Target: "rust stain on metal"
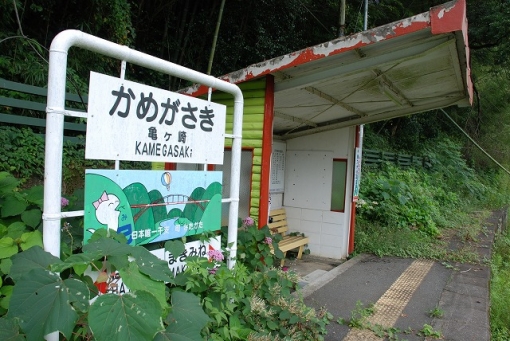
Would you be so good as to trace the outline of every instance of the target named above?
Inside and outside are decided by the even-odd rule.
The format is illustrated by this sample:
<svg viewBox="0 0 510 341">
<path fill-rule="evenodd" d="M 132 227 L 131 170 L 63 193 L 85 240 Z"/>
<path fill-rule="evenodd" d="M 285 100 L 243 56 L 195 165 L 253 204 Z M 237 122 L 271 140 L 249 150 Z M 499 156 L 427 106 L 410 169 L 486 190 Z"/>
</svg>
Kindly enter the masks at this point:
<svg viewBox="0 0 510 341">
<path fill-rule="evenodd" d="M 298 51 L 249 66 L 247 68 L 230 73 L 218 78 L 233 83 L 239 83 L 247 81 L 280 71 L 349 51 L 362 48 L 375 43 L 429 28 L 433 25 L 433 16 L 437 17 L 441 15 L 443 19 L 440 21 L 447 21 L 458 16 L 462 17 L 462 13 L 456 13 L 460 10 L 465 9 L 465 0 L 459 0 L 448 6 L 440 6 L 432 8 L 430 12 L 426 12 L 403 20 L 385 25 L 366 31 L 333 40 Z M 183 90 L 182 92 L 193 96 L 201 95 L 207 92 L 207 87 L 196 85 Z"/>
</svg>

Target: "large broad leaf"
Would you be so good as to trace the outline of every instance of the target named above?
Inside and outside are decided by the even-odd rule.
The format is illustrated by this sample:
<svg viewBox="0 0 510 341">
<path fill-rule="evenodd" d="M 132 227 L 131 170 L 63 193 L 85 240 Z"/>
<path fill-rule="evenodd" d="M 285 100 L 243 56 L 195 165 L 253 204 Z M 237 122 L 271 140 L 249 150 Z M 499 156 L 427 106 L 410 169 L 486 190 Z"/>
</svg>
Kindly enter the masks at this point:
<svg viewBox="0 0 510 341">
<path fill-rule="evenodd" d="M 3 274 L 9 274 L 12 264 L 12 260 L 8 258 L 6 259 L 2 259 L 0 262 L 0 275 Z"/>
<path fill-rule="evenodd" d="M 120 269 L 119 272 L 123 281 L 130 290 L 133 291 L 141 290 L 149 292 L 156 297 L 162 308 L 167 306 L 166 300 L 165 289 L 165 285 L 163 281 L 158 282 L 151 279 L 147 276 L 141 273 L 138 266 L 137 262 L 130 262 L 128 267 L 124 269 Z"/>
<path fill-rule="evenodd" d="M 12 291 L 13 293 L 14 286 L 8 285 L 4 285 L 6 286 L 2 286 L 0 289 L 1 296 L 5 296 L 1 298 L 0 299 L 0 307 L 1 307 L 7 310 L 9 307 L 10 300 L 12 296 Z"/>
<path fill-rule="evenodd" d="M 11 237 L 4 237 L 0 239 L 0 259 L 4 258 L 8 258 L 18 253 L 18 247 L 17 245 Z"/>
<path fill-rule="evenodd" d="M 167 318 L 168 326 L 165 331 L 160 333 L 156 336 L 155 341 L 162 341 L 166 340 L 179 341 L 199 341 L 203 339 L 200 334 L 201 331 L 209 321 L 209 317 L 204 312 L 200 304 L 199 298 L 193 294 L 179 291 L 174 291 L 172 294 L 172 311 Z"/>
<path fill-rule="evenodd" d="M 131 254 L 135 259 L 141 272 L 147 275 L 153 279 L 158 281 L 173 282 L 174 277 L 172 271 L 168 268 L 168 263 L 160 259 L 154 255 L 145 248 L 141 246 L 136 246 L 131 248 Z"/>
<path fill-rule="evenodd" d="M 82 311 L 88 304 L 89 296 L 87 286 L 81 281 L 74 279 L 70 279 L 62 280 L 58 274 L 38 268 L 36 268 L 25 274 L 15 286 L 11 299 L 9 309 L 9 316 L 18 318 L 21 328 L 26 334 L 29 340 L 42 340 L 45 335 L 59 330 L 66 338 L 70 338 L 74 327 L 79 316 L 71 303 L 74 303 L 75 307 Z"/>
<path fill-rule="evenodd" d="M 15 216 L 20 214 L 25 211 L 27 207 L 27 203 L 22 200 L 21 200 L 14 196 L 7 196 L 3 202 L 3 204 L 1 210 L 1 217 L 6 217 Z"/>
<path fill-rule="evenodd" d="M 14 319 L 2 318 L 0 318 L 0 340 L 5 341 L 22 341 L 26 339 L 21 335 L 20 334 L 19 327 Z"/>
<path fill-rule="evenodd" d="M 183 253 L 185 249 L 185 245 L 182 241 L 178 240 L 170 240 L 166 242 L 165 243 L 165 250 L 169 252 L 176 258 Z"/>
<path fill-rule="evenodd" d="M 21 214 L 21 218 L 24 223 L 28 226 L 35 228 L 40 224 L 42 217 L 42 213 L 40 209 L 32 209 L 30 210 L 25 211 Z"/>
<path fill-rule="evenodd" d="M 98 297 L 96 301 L 90 307 L 88 318 L 90 328 L 96 340 L 101 341 L 107 341 L 146 340 L 152 340 L 157 332 L 164 329 L 161 318 L 162 310 L 156 298 L 148 292 L 140 291 L 134 291 L 123 295 L 106 294 Z"/>
<path fill-rule="evenodd" d="M 85 268 L 93 262 L 99 259 L 104 256 L 99 252 L 90 252 L 86 253 L 81 253 L 72 255 L 66 259 L 62 262 L 55 264 L 51 265 L 51 270 L 57 272 L 61 272 L 69 268 L 81 265 L 85 266 Z M 81 274 L 79 273 L 80 276 L 83 272 Z"/>
<path fill-rule="evenodd" d="M 42 269 L 46 270 L 49 269 L 50 264 L 56 264 L 61 263 L 60 259 L 43 250 L 43 249 L 37 246 L 31 248 L 12 257 L 13 262 L 9 274 L 12 279 L 16 282 L 21 279 L 22 276 L 28 272 L 33 269 Z"/>
<path fill-rule="evenodd" d="M 100 253 L 104 256 L 123 256 L 131 253 L 131 246 L 124 244 L 118 242 L 112 239 L 108 238 L 102 238 L 91 242 L 83 247 L 83 252 L 96 253 Z"/>
<path fill-rule="evenodd" d="M 20 238 L 22 234 L 26 232 L 26 225 L 21 221 L 16 221 L 9 225 L 8 228 L 7 236 L 12 237 L 10 238 L 16 239 Z"/>
<path fill-rule="evenodd" d="M 34 186 L 22 192 L 25 194 L 25 197 L 28 202 L 38 205 L 42 210 L 43 207 L 44 189 L 42 185 L 37 185 L 39 186 Z"/>
<path fill-rule="evenodd" d="M 35 231 L 24 233 L 22 234 L 20 240 L 21 238 L 20 246 L 22 250 L 26 250 L 34 246 L 38 246 L 42 248 L 43 246 L 43 239 L 42 235 L 40 231 L 37 230 Z"/>
<path fill-rule="evenodd" d="M 0 172 L 0 197 L 3 193 L 7 193 L 10 192 L 18 186 L 19 182 L 19 180 L 18 180 L 9 173 L 7 172 Z"/>
</svg>

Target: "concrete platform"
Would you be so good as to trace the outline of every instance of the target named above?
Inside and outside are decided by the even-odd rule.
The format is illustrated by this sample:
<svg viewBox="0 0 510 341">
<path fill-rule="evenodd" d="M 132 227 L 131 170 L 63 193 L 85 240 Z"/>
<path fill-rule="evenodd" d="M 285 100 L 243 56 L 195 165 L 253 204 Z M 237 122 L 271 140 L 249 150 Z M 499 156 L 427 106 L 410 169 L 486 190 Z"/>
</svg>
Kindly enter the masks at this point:
<svg viewBox="0 0 510 341">
<path fill-rule="evenodd" d="M 421 332 L 427 324 L 435 332 L 441 332 L 441 340 L 464 341 L 490 341 L 489 310 L 490 305 L 489 292 L 490 269 L 484 264 L 463 264 L 443 265 L 441 261 L 406 259 L 394 257 L 381 258 L 371 255 L 359 255 L 347 261 L 342 261 L 305 255 L 301 260 L 288 260 L 285 265 L 300 275 L 300 289 L 297 294 L 303 297 L 306 304 L 317 309 L 324 307 L 334 316 L 324 340 L 364 341 L 369 340 L 381 340 L 370 328 L 361 330 L 336 322 L 339 318 L 349 320 L 354 312 L 370 305 L 375 305 L 375 313 L 367 319 L 371 326 L 380 325 L 385 330 L 394 330 L 399 340 L 434 340 Z M 484 258 L 490 257 L 494 235 L 506 219 L 506 210 L 496 211 L 485 224 L 489 228 L 479 241 L 485 246 L 479 250 Z M 434 317 L 430 312 L 436 310 L 444 313 L 442 317 Z"/>
</svg>

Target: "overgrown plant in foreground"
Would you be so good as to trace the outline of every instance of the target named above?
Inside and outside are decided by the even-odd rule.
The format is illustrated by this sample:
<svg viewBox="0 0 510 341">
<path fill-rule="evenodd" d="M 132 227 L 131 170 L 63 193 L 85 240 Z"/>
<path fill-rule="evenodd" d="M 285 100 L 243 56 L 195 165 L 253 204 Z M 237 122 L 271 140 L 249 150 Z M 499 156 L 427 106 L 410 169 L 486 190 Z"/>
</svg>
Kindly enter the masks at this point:
<svg viewBox="0 0 510 341">
<path fill-rule="evenodd" d="M 306 306 L 300 297 L 292 294 L 296 287 L 297 275 L 271 267 L 273 256 L 269 245 L 275 247 L 267 229 L 260 230 L 247 228 L 240 247 L 248 257 L 239 258 L 234 269 L 229 270 L 224 262 L 224 252 L 209 252 L 208 258 L 187 257 L 188 269 L 174 277 L 166 262 L 159 259 L 142 246 L 128 246 L 123 235 L 114 233 L 108 238 L 105 230 L 97 230 L 87 245 L 82 246 L 69 226 L 64 226 L 63 236 L 68 235 L 62 246 L 62 260 L 42 250 L 42 238 L 39 231 L 42 202 L 42 191 L 40 187 L 23 191 L 17 189 L 18 181 L 8 174 L 0 172 L 0 340 L 40 340 L 49 333 L 59 331 L 66 340 L 202 340 L 206 338 L 210 340 L 322 340 L 331 317 L 325 310 L 316 311 Z M 106 294 L 99 295 L 99 288 L 116 270 L 130 291 L 122 295 Z M 181 253 L 185 245 L 180 241 L 168 241 L 165 246 L 175 256 Z M 86 269 L 98 270 L 99 274 L 94 284 Z"/>
</svg>

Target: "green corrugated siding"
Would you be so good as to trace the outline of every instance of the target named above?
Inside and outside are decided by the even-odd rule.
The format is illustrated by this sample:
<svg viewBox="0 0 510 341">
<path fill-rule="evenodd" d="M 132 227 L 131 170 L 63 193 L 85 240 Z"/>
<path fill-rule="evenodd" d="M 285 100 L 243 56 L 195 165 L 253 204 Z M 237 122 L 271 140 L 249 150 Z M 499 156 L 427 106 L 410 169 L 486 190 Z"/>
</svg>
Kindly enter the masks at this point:
<svg viewBox="0 0 510 341">
<path fill-rule="evenodd" d="M 244 102 L 243 115 L 242 144 L 243 148 L 253 148 L 253 155 L 252 176 L 251 191 L 250 214 L 253 218 L 258 218 L 259 214 L 260 194 L 260 188 L 262 153 L 262 146 L 264 117 L 265 88 L 266 84 L 265 79 L 240 84 L 239 86 L 243 92 Z M 233 124 L 233 99 L 232 95 L 218 92 L 212 94 L 212 101 L 227 105 L 226 134 L 232 134 Z M 226 137 L 225 142 L 226 147 L 232 147 L 232 140 Z"/>
</svg>

